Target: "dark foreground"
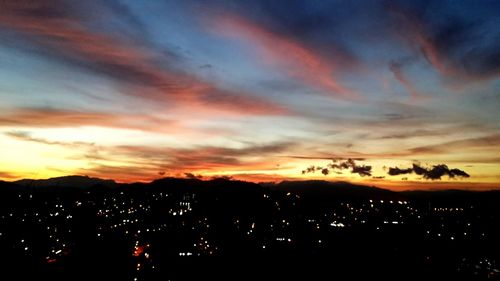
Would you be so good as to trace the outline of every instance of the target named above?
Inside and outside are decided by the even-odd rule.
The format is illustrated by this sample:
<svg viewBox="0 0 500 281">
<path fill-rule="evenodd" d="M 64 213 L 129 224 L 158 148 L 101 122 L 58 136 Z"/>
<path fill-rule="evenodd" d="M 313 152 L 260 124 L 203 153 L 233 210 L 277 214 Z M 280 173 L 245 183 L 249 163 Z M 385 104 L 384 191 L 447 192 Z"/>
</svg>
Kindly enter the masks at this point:
<svg viewBox="0 0 500 281">
<path fill-rule="evenodd" d="M 0 182 L 0 280 L 293 280 L 343 280 L 364 277 L 370 280 L 385 278 L 404 280 L 433 280 L 437 278 L 449 280 L 500 280 L 500 192 L 467 192 L 457 191 L 397 193 L 370 187 L 356 186 L 344 183 L 298 182 L 259 185 L 243 182 L 223 180 L 202 181 L 196 180 L 164 179 L 148 184 L 119 185 L 113 182 L 79 177 L 69 177 L 51 181 L 22 181 L 15 184 Z"/>
</svg>

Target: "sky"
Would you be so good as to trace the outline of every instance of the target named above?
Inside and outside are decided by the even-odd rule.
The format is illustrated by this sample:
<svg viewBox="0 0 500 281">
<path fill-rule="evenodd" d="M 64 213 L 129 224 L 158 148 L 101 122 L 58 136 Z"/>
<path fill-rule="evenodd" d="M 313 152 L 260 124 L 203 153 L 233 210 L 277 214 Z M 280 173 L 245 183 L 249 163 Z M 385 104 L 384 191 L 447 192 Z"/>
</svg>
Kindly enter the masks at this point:
<svg viewBox="0 0 500 281">
<path fill-rule="evenodd" d="M 459 188 L 478 190 L 500 188 L 500 5 L 500 0 L 467 1 L 284 1 L 49 1 L 7 0 L 0 3 L 0 179 L 45 178 L 72 174 L 114 179 L 120 182 L 149 181 L 164 176 L 209 178 L 224 176 L 257 182 L 315 179 L 360 183 L 398 190 Z"/>
</svg>

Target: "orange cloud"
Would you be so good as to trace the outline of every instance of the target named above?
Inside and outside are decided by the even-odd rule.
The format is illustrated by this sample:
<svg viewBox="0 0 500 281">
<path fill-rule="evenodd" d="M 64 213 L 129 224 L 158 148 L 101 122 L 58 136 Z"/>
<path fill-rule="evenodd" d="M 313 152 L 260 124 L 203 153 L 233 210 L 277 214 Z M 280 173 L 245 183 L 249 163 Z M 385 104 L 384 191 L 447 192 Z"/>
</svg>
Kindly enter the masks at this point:
<svg viewBox="0 0 500 281">
<path fill-rule="evenodd" d="M 75 173 L 104 178 L 112 178 L 122 182 L 147 181 L 167 175 L 168 176 L 182 177 L 186 173 L 191 173 L 212 176 L 220 173 L 229 174 L 246 174 L 252 171 L 267 171 L 280 170 L 276 163 L 264 158 L 287 149 L 292 144 L 284 143 L 273 143 L 266 145 L 256 145 L 238 149 L 234 148 L 214 147 L 196 147 L 188 149 L 165 147 L 131 146 L 118 146 L 112 147 L 94 146 L 91 155 L 86 155 L 89 161 L 89 167 L 76 170 Z M 108 164 L 105 160 L 113 160 L 114 164 Z"/>
<path fill-rule="evenodd" d="M 6 172 L 4 172 L 0 171 L 0 179 L 9 180 L 11 180 L 19 178 L 19 177 L 13 174 Z"/>
<path fill-rule="evenodd" d="M 46 128 L 55 127 L 93 126 L 95 126 L 130 129 L 135 129 L 149 131 L 172 132 L 181 130 L 181 126 L 178 121 L 171 120 L 155 117 L 151 115 L 141 114 L 118 114 L 94 112 L 90 112 L 42 108 L 21 108 L 0 115 L 0 126 L 15 126 L 38 127 Z"/>
<path fill-rule="evenodd" d="M 173 148 L 166 147 L 164 148 L 141 146 L 121 146 L 110 148 L 112 154 L 119 155 L 123 155 L 128 159 L 143 159 L 147 163 L 154 162 L 169 170 L 175 170 L 183 172 L 197 170 L 211 170 L 215 168 L 222 168 L 229 169 L 233 168 L 240 169 L 242 167 L 254 169 L 261 168 L 263 164 L 268 168 L 274 164 L 260 162 L 262 157 L 281 153 L 291 147 L 294 143 L 282 142 L 263 145 L 254 145 L 242 148 L 230 148 L 207 146 L 196 147 L 187 149 Z"/>
<path fill-rule="evenodd" d="M 343 86 L 333 75 L 338 70 L 333 64 L 329 62 L 298 42 L 267 30 L 261 26 L 237 16 L 228 14 L 210 19 L 210 28 L 215 32 L 224 36 L 239 38 L 250 41 L 255 46 L 257 46 L 264 62 L 283 69 L 288 75 L 309 85 L 346 99 L 354 99 L 358 98 L 358 94 L 352 90 Z"/>
</svg>

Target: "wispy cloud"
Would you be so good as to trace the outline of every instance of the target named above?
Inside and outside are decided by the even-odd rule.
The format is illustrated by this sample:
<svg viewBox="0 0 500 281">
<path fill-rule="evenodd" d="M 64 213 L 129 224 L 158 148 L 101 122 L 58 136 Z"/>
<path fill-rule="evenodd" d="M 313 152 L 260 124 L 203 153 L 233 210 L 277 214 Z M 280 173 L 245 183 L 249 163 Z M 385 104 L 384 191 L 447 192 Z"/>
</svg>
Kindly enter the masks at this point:
<svg viewBox="0 0 500 281">
<path fill-rule="evenodd" d="M 403 8 L 397 4 L 388 6 L 390 13 L 396 18 L 398 24 L 394 24 L 403 38 L 412 43 L 430 65 L 439 73 L 445 77 L 450 78 L 456 86 L 464 83 L 494 78 L 500 76 L 500 62 L 496 59 L 499 54 L 498 45 L 494 47 L 490 44 L 477 44 L 482 40 L 487 41 L 492 40 L 482 31 L 488 22 L 486 18 L 472 20 L 457 16 L 448 16 L 444 22 L 437 19 L 435 14 Z M 422 10 L 440 8 L 433 6 L 432 2 L 422 3 Z"/>
<path fill-rule="evenodd" d="M 402 71 L 402 64 L 394 61 L 390 63 L 389 67 L 390 71 L 394 74 L 394 76 L 408 92 L 411 96 L 413 100 L 415 100 L 423 96 L 422 95 L 422 94 L 418 92 L 416 88 L 412 82 L 406 77 Z"/>
<path fill-rule="evenodd" d="M 0 115 L 0 126 L 18 126 L 47 128 L 68 127 L 91 126 L 95 126 L 130 129 L 136 129 L 150 131 L 173 132 L 180 130 L 181 128 L 179 121 L 167 119 L 145 114 L 121 114 L 115 113 L 93 112 L 70 110 L 47 108 L 21 108 L 16 110 L 11 110 Z"/>
<path fill-rule="evenodd" d="M 70 146 L 74 147 L 85 146 L 91 146 L 95 145 L 91 143 L 79 142 L 68 142 L 54 141 L 48 140 L 44 138 L 33 137 L 30 132 L 24 131 L 9 131 L 11 132 L 6 132 L 5 135 L 23 141 L 27 141 L 34 142 L 42 144 L 51 145 Z"/>
<path fill-rule="evenodd" d="M 446 152 L 454 152 L 461 151 L 465 149 L 486 149 L 497 150 L 500 143 L 500 135 L 496 134 L 492 135 L 472 138 L 450 141 L 439 144 L 423 146 L 416 147 L 409 149 L 408 153 L 411 155 L 426 154 L 438 154 Z"/>
<path fill-rule="evenodd" d="M 266 29 L 260 25 L 238 16 L 229 14 L 219 14 L 209 19 L 210 27 L 215 33 L 232 38 L 236 38 L 249 41 L 252 45 L 256 47 L 262 57 L 262 62 L 270 65 L 282 71 L 294 79 L 298 79 L 303 82 L 314 88 L 320 89 L 326 92 L 339 97 L 349 99 L 355 99 L 359 98 L 359 94 L 343 85 L 335 75 L 339 73 L 339 69 L 326 58 L 320 56 L 310 49 L 298 42 Z"/>
<path fill-rule="evenodd" d="M 4 11 L 0 16 L 0 26 L 15 31 L 43 49 L 54 58 L 84 69 L 98 75 L 105 75 L 124 84 L 123 91 L 130 95 L 157 103 L 168 104 L 175 103 L 207 110 L 227 111 L 244 115 L 276 115 L 287 114 L 287 109 L 271 101 L 249 94 L 222 88 L 189 74 L 174 70 L 174 66 L 144 45 L 131 43 L 109 35 L 91 30 L 85 22 L 76 17 L 74 8 L 66 3 L 59 5 L 54 5 L 48 2 L 0 2 L 0 8 Z M 246 108 L 245 112 L 238 109 L 242 107 Z"/>
</svg>

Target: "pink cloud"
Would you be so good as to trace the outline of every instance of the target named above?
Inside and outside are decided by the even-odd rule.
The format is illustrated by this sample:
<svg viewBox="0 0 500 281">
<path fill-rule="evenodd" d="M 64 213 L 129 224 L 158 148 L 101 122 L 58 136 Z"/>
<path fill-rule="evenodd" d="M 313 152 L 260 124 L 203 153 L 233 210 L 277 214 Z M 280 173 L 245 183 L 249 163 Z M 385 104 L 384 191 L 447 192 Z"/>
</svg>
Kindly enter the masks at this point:
<svg viewBox="0 0 500 281">
<path fill-rule="evenodd" d="M 211 24 L 209 25 L 212 31 L 218 34 L 229 37 L 247 40 L 254 46 L 256 46 L 263 62 L 284 71 L 288 76 L 301 81 L 312 87 L 322 90 L 334 95 L 347 99 L 355 99 L 359 98 L 358 93 L 346 87 L 333 75 L 340 71 L 335 65 L 300 43 L 293 40 L 267 30 L 263 27 L 240 17 L 226 14 L 218 17 L 214 17 L 209 20 Z"/>
<path fill-rule="evenodd" d="M 158 103 L 167 104 L 174 104 L 188 108 L 193 108 L 209 112 L 226 112 L 239 115 L 276 115 L 289 114 L 288 110 L 283 106 L 266 99 L 254 96 L 248 93 L 223 89 L 214 84 L 202 80 L 197 77 L 158 65 L 156 60 L 155 53 L 144 46 L 126 43 L 108 35 L 92 31 L 81 21 L 63 12 L 48 16 L 54 7 L 44 2 L 0 2 L 0 27 L 11 29 L 30 40 L 31 44 L 36 44 L 52 52 L 61 59 L 70 61 L 79 65 L 88 65 L 91 70 L 99 74 L 103 73 L 116 79 L 122 83 L 127 94 Z"/>
</svg>

